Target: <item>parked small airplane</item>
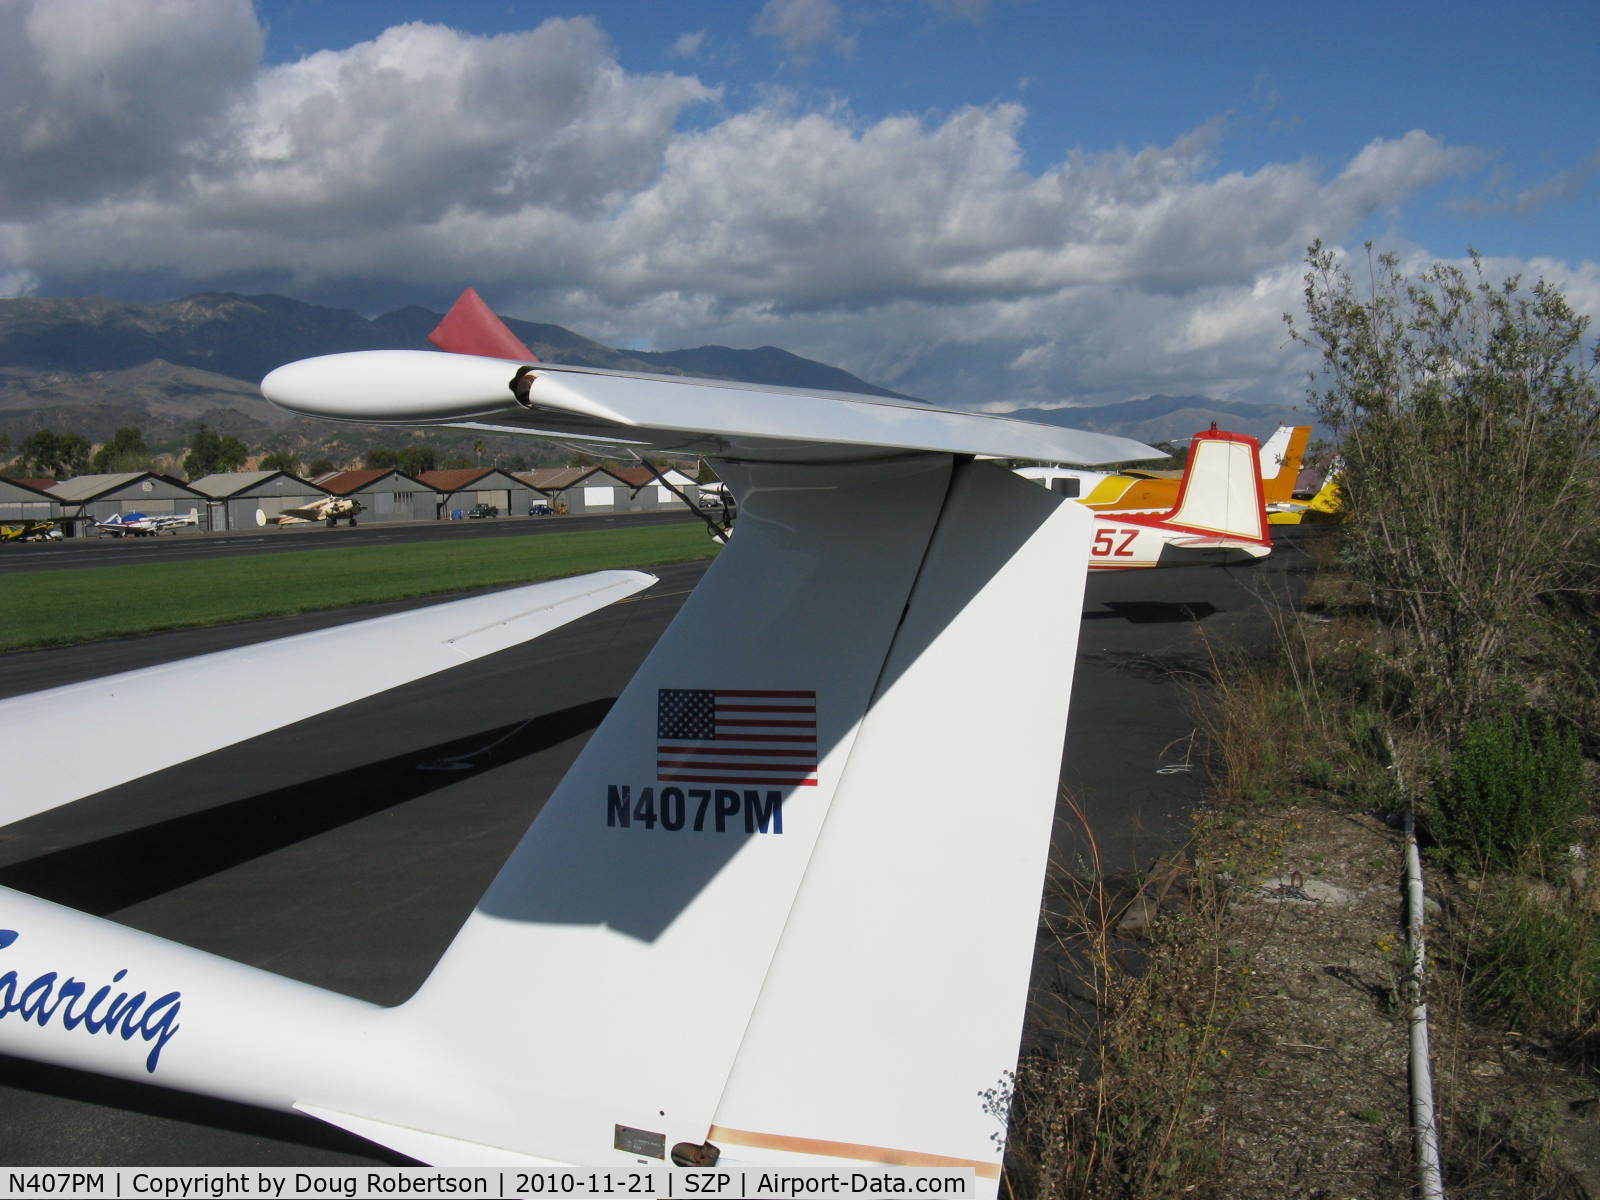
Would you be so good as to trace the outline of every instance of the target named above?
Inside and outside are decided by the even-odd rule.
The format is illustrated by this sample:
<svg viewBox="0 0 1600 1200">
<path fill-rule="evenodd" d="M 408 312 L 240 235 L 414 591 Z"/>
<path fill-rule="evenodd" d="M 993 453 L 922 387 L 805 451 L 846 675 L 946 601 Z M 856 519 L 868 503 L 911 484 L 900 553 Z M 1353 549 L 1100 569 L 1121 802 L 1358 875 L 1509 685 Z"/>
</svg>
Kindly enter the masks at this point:
<svg viewBox="0 0 1600 1200">
<path fill-rule="evenodd" d="M 199 517 L 197 509 L 192 508 L 187 514 L 148 515 L 141 513 L 114 514 L 103 521 L 96 523 L 96 528 L 113 537 L 134 536 L 154 536 L 162 532 L 176 532 L 179 528 L 199 525 Z"/>
<path fill-rule="evenodd" d="M 1177 502 L 1181 471 L 1167 475 L 1129 469 L 1109 474 L 1058 467 L 1022 467 L 1016 473 L 1100 512 L 1165 512 Z M 1311 432 L 1312 426 L 1280 426 L 1259 449 L 1259 470 L 1266 504 L 1290 500 Z"/>
<path fill-rule="evenodd" d="M 1261 480 L 1257 470 L 1259 446 L 1253 437 L 1212 429 L 1194 436 L 1173 507 L 1161 513 L 1120 512 L 1095 514 L 1090 570 L 1122 570 L 1169 566 L 1243 561 L 1265 557 L 1272 549 Z"/>
<path fill-rule="evenodd" d="M 331 528 L 343 519 L 352 527 L 357 525 L 357 515 L 366 507 L 359 501 L 343 497 L 328 496 L 299 507 L 282 510 L 277 515 L 269 516 L 258 509 L 256 519 L 258 525 L 274 524 L 281 525 L 322 522 Z"/>
<path fill-rule="evenodd" d="M 979 1101 L 1016 1064 L 1092 540 L 1092 514 L 977 456 L 1101 465 L 1159 456 L 1127 439 L 854 395 L 552 365 L 492 345 L 493 355 L 373 350 L 288 363 L 262 381 L 267 399 L 292 412 L 341 420 L 529 434 L 710 457 L 741 506 L 740 534 L 722 552 L 604 719 L 420 990 L 390 1009 L 213 956 L 74 910 L 0 888 L 0 963 L 17 983 L 0 1010 L 0 1052 L 308 1115 L 431 1163 L 532 1166 L 682 1164 L 859 1171 L 871 1165 L 971 1168 L 981 1196 L 997 1192 L 1006 1123 Z M 0 818 L 9 822 L 310 713 L 298 695 L 309 675 L 321 681 L 318 708 L 403 682 L 417 652 L 371 630 L 258 647 L 0 702 L 11 745 Z M 418 631 L 433 664 L 520 640 L 518 623 L 497 611 L 464 609 Z M 243 663 L 247 654 L 252 686 L 187 718 L 183 739 L 149 736 L 174 688 L 214 695 Z M 578 601 L 543 586 L 456 602 L 475 606 L 513 595 L 524 625 Z M 82 755 L 79 730 L 110 729 L 102 754 Z M 592 608 L 635 585 L 580 585 Z"/>
<path fill-rule="evenodd" d="M 1340 483 L 1341 469 L 1339 461 L 1335 459 L 1318 491 L 1306 501 L 1283 499 L 1268 505 L 1268 519 L 1271 524 L 1280 525 L 1340 522 L 1347 519 L 1343 491 Z"/>
<path fill-rule="evenodd" d="M 0 523 L 0 542 L 59 540 L 64 536 L 54 520 L 22 520 Z"/>
</svg>

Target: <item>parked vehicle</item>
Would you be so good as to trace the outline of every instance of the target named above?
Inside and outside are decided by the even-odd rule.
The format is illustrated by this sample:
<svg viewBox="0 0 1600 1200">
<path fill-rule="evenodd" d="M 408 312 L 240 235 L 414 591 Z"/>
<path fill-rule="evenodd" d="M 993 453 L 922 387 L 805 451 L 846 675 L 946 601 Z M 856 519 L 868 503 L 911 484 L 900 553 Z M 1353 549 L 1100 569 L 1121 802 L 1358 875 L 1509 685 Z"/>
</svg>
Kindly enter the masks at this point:
<svg viewBox="0 0 1600 1200">
<path fill-rule="evenodd" d="M 547 503 L 536 502 L 529 505 L 528 516 L 549 516 L 554 515 L 554 509 Z"/>
<path fill-rule="evenodd" d="M 467 515 L 469 519 L 491 518 L 499 516 L 499 510 L 497 506 L 480 503 L 472 506 Z"/>
</svg>

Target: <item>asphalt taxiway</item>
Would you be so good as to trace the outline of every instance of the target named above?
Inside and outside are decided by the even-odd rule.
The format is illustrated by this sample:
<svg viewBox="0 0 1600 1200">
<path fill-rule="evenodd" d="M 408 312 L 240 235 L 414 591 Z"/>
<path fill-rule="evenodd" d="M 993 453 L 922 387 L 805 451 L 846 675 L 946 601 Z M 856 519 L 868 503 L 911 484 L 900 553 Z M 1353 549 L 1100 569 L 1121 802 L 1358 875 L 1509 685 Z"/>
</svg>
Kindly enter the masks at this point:
<svg viewBox="0 0 1600 1200">
<path fill-rule="evenodd" d="M 87 536 L 46 542 L 0 544 L 0 574 L 130 564 L 172 562 L 246 554 L 265 554 L 356 546 L 392 545 L 453 539 L 537 535 L 566 531 L 592 531 L 697 521 L 694 515 L 676 507 L 656 512 L 537 517 L 510 516 L 476 520 L 416 522 L 370 522 L 353 527 L 312 524 L 214 533 L 187 531 L 146 537 Z"/>
<path fill-rule="evenodd" d="M 528 644 L 173 768 L 0 830 L 0 883 L 249 964 L 378 1003 L 398 1004 L 420 984 L 541 805 L 706 567 L 703 562 L 657 568 L 655 587 Z M 1208 646 L 1263 644 L 1271 636 L 1264 605 L 1298 591 L 1310 567 L 1292 535 L 1262 564 L 1091 575 L 1061 781 L 1087 812 L 1108 870 L 1123 868 L 1172 847 L 1204 785 L 1184 681 L 1209 660 Z M 94 1166 L 344 1166 L 408 1161 L 314 1121 L 0 1057 L 0 1163 Z M 405 603 L 0 656 L 0 695 L 9 695 L 410 607 Z M 1086 846 L 1075 818 L 1058 819 L 1053 857 L 1069 864 Z M 183 738 L 182 702 L 228 703 L 229 696 L 174 697 L 173 738 Z M 84 753 L 95 752 L 95 729 L 82 729 Z"/>
</svg>

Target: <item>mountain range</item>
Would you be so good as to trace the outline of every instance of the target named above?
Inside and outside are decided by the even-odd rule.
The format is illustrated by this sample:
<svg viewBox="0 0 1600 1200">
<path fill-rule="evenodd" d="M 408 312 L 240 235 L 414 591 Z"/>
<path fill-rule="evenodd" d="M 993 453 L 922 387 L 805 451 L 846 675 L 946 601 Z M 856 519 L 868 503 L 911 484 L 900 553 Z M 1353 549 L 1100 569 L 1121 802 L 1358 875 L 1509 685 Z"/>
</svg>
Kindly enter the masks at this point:
<svg viewBox="0 0 1600 1200">
<path fill-rule="evenodd" d="M 41 426 L 103 442 L 120 426 L 139 426 L 152 446 L 182 444 L 198 422 L 239 437 L 252 447 L 292 449 L 306 458 L 352 459 L 369 447 L 409 436 L 390 429 L 334 426 L 291 416 L 263 402 L 256 387 L 260 378 L 280 363 L 317 354 L 376 348 L 429 348 L 425 338 L 442 317 L 422 307 L 410 306 L 374 318 L 278 296 L 202 293 L 169 303 L 142 305 L 97 298 L 0 300 L 0 431 L 16 443 Z M 769 345 L 748 351 L 713 345 L 667 352 L 614 349 L 560 326 L 509 319 L 506 323 L 542 360 L 612 369 L 690 375 L 913 399 L 859 378 L 849 372 Z M 1013 414 L 1026 419 L 1116 433 L 1149 441 L 1185 437 L 1212 422 L 1260 436 L 1297 415 L 1290 405 L 1266 407 L 1191 396 L 1153 398 L 1091 408 L 1029 409 Z M 427 435 L 447 454 L 452 434 L 440 432 Z"/>
</svg>

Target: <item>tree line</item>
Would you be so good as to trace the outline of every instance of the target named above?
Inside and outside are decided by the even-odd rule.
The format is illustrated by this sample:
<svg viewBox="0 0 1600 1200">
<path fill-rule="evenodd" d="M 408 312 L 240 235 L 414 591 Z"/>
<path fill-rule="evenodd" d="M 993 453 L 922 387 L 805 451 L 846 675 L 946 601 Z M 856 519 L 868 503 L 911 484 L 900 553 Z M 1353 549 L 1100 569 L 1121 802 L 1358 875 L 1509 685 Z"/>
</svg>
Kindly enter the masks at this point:
<svg viewBox="0 0 1600 1200">
<path fill-rule="evenodd" d="M 63 479 L 85 474 L 103 474 L 161 470 L 161 452 L 148 444 L 142 429 L 132 426 L 118 428 L 111 438 L 96 448 L 83 434 L 74 432 L 58 433 L 48 428 L 38 429 L 12 448 L 9 438 L 0 434 L 0 461 L 10 454 L 9 475 Z M 183 454 L 180 470 L 190 480 L 209 474 L 240 469 L 251 455 L 249 448 L 236 436 L 221 434 L 202 424 L 196 427 Z M 293 469 L 299 461 L 285 452 L 274 457 L 287 460 L 292 466 L 279 468 L 263 465 L 265 469 Z"/>
<path fill-rule="evenodd" d="M 14 445 L 8 435 L 0 434 L 0 473 L 13 477 L 47 477 L 59 480 L 81 475 L 174 470 L 169 464 L 174 452 L 151 445 L 140 427 L 119 427 L 110 439 L 97 446 L 81 433 L 39 429 Z M 510 471 L 530 470 L 536 460 L 527 454 L 497 452 L 490 457 L 483 441 L 474 443 L 472 459 L 460 454 L 442 455 L 436 446 L 417 442 L 402 446 L 372 445 L 353 462 L 337 463 L 323 453 L 307 459 L 288 448 L 275 448 L 258 457 L 256 469 L 314 476 L 357 465 L 375 469 L 395 468 L 414 476 L 430 470 L 491 466 Z M 241 470 L 254 454 L 237 436 L 221 433 L 202 423 L 195 428 L 185 445 L 177 447 L 177 472 L 190 481 L 207 475 Z"/>
</svg>

